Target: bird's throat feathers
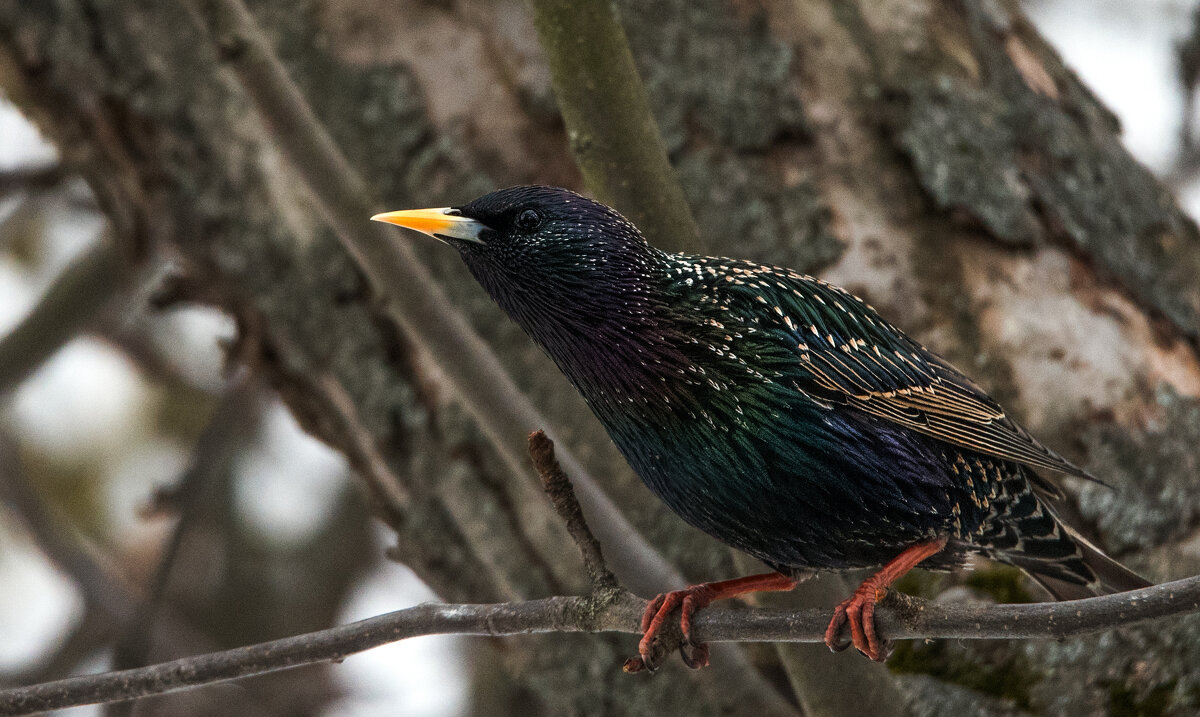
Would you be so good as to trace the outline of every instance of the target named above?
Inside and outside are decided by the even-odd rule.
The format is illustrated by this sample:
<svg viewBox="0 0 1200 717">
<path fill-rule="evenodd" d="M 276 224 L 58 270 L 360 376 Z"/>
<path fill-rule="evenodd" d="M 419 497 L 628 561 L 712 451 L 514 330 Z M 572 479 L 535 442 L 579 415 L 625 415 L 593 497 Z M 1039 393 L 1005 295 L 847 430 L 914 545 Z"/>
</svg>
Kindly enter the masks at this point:
<svg viewBox="0 0 1200 717">
<path fill-rule="evenodd" d="M 688 363 L 677 347 L 680 337 L 663 333 L 671 331 L 666 300 L 659 294 L 655 278 L 661 274 L 661 253 L 642 242 L 594 243 L 580 254 L 578 244 L 569 260 L 555 261 L 554 252 L 541 252 L 529 262 L 495 261 L 483 253 L 463 253 L 467 266 L 501 308 L 531 336 L 590 401 L 620 401 L 661 391 L 661 376 Z"/>
</svg>

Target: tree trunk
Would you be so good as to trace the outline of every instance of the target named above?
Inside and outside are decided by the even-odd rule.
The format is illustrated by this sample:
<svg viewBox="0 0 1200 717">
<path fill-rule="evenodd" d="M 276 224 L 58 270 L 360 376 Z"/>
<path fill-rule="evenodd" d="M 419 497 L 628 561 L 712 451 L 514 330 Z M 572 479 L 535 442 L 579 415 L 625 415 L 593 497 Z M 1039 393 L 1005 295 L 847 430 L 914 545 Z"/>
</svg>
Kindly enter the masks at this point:
<svg viewBox="0 0 1200 717">
<path fill-rule="evenodd" d="M 812 271 L 853 291 L 973 376 L 1042 439 L 1114 486 L 1075 485 L 1062 509 L 1088 534 L 1156 581 L 1197 573 L 1200 560 L 1180 547 L 1200 521 L 1194 447 L 1200 439 L 1200 236 L 1166 190 L 1120 146 L 1117 124 L 1011 3 L 976 0 L 811 0 L 618 2 L 654 113 L 706 245 L 713 252 Z M 374 509 L 397 532 L 396 554 L 447 600 L 485 601 L 580 591 L 583 574 L 547 504 L 506 473 L 479 431 L 452 402 L 437 365 L 385 320 L 352 261 L 317 217 L 221 57 L 194 14 L 175 3 L 106 0 L 60 3 L 0 0 L 0 85 L 59 146 L 66 164 L 86 177 L 108 216 L 127 263 L 165 254 L 183 258 L 180 298 L 220 306 L 239 319 L 242 358 L 268 379 L 307 429 L 347 455 L 360 473 L 378 472 L 363 444 L 376 446 L 399 485 L 369 493 Z M 389 208 L 457 204 L 498 186 L 532 181 L 581 188 L 529 15 L 521 2 L 294 2 L 255 0 L 250 8 L 341 150 Z M 838 660 L 885 690 L 891 710 L 952 715 L 982 690 L 997 710 L 1084 714 L 1158 698 L 1183 711 L 1200 708 L 1192 674 L 1200 620 L 1186 617 L 1167 631 L 1157 624 L 1064 643 L 902 645 L 888 672 L 863 660 Z M 857 713 L 855 695 L 828 681 L 806 679 L 825 656 L 810 650 L 749 650 L 757 680 L 721 667 L 692 674 L 674 665 L 652 680 L 619 673 L 633 641 L 599 636 L 558 636 L 507 641 L 498 650 L 514 686 L 490 690 L 522 703 L 535 699 L 548 714 L 722 714 L 787 711 L 784 699 L 816 714 Z M 461 310 L 638 528 L 693 581 L 733 577 L 737 571 L 731 552 L 674 519 L 637 481 L 569 385 L 478 288 L 451 252 L 432 242 L 415 247 Z M 989 570 L 992 584 L 1013 585 L 1009 573 Z"/>
</svg>

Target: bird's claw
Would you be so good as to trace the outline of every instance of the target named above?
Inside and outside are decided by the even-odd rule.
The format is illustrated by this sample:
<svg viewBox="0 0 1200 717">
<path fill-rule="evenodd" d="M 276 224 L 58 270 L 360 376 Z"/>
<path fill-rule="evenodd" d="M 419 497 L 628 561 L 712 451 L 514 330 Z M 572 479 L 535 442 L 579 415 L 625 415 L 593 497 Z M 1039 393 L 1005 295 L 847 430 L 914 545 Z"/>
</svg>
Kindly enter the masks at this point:
<svg viewBox="0 0 1200 717">
<path fill-rule="evenodd" d="M 691 639 L 690 621 L 695 611 L 708 604 L 708 594 L 702 586 L 697 586 L 684 590 L 674 591 L 658 595 L 648 603 L 641 620 L 642 637 L 638 647 L 638 657 L 627 660 L 622 669 L 627 672 L 655 671 L 664 656 L 677 646 L 683 661 L 689 668 L 698 669 L 708 666 L 710 652 L 708 646 Z M 680 610 L 679 632 L 666 632 L 670 624 L 669 619 L 676 609 Z"/>
<path fill-rule="evenodd" d="M 662 610 L 667 598 L 671 593 L 661 593 L 648 602 L 646 607 L 643 612 L 640 628 L 643 634 L 642 643 L 645 643 L 647 639 L 646 633 L 650 630 L 654 620 Z"/>
<path fill-rule="evenodd" d="M 681 644 L 679 650 L 681 658 L 687 667 L 694 670 L 698 670 L 708 666 L 710 654 L 709 646 L 705 643 L 697 643 L 693 642 L 689 639 L 686 644 Z M 690 654 L 686 648 L 689 645 L 691 646 Z"/>
<path fill-rule="evenodd" d="M 685 665 L 691 669 L 698 670 L 710 665 L 710 649 L 706 643 L 698 643 L 685 639 L 678 646 L 680 656 Z M 661 654 L 657 656 L 651 652 L 647 652 L 626 660 L 622 668 L 624 672 L 629 673 L 647 672 L 654 673 L 661 663 L 660 656 L 666 652 L 661 649 L 661 643 L 656 639 L 655 646 Z"/>
<path fill-rule="evenodd" d="M 838 653 L 842 652 L 853 644 L 851 640 L 842 635 L 842 628 L 847 622 L 845 603 L 841 603 L 835 609 L 834 614 L 824 635 L 824 642 L 831 652 Z"/>
<path fill-rule="evenodd" d="M 884 662 L 892 652 L 892 642 L 879 639 L 875 626 L 874 617 L 876 604 L 887 594 L 887 590 L 864 584 L 849 598 L 837 606 L 824 636 L 825 645 L 833 652 L 840 652 L 852 644 L 861 654 L 875 661 Z M 848 624 L 850 629 L 850 642 L 841 637 L 842 627 Z"/>
<path fill-rule="evenodd" d="M 644 671 L 654 672 L 654 668 L 646 664 L 642 657 L 638 656 L 626 660 L 622 667 L 623 672 L 632 674 Z"/>
</svg>

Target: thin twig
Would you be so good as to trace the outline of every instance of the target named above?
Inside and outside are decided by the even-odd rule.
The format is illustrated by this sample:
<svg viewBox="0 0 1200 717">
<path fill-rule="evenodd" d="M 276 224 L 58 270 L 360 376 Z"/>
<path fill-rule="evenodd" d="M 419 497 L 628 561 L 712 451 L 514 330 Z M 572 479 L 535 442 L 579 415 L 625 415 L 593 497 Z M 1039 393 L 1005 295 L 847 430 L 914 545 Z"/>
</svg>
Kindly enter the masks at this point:
<svg viewBox="0 0 1200 717">
<path fill-rule="evenodd" d="M 120 293 L 122 286 L 118 256 L 109 236 L 105 235 L 64 270 L 54 281 L 28 315 L 15 327 L 0 339 L 0 394 L 14 388 L 98 315 L 103 308 Z"/>
<path fill-rule="evenodd" d="M 644 602 L 637 600 L 618 600 L 598 608 L 588 597 L 552 597 L 529 601 L 488 605 L 453 605 L 427 604 L 324 630 L 239 648 L 180 659 L 144 668 L 77 677 L 21 688 L 0 690 L 0 714 L 17 715 L 107 701 L 132 699 L 322 662 L 337 661 L 367 649 L 417 636 L 443 634 L 505 636 L 540 633 L 603 632 L 637 633 Z M 1135 591 L 1068 602 L 1007 605 L 939 605 L 913 599 L 884 602 L 876 615 L 878 629 L 890 639 L 987 639 L 1064 638 L 1200 611 L 1200 580 L 1198 576 Z M 697 639 L 707 642 L 733 641 L 822 642 L 829 617 L 828 609 L 791 611 L 759 609 L 739 610 L 708 608 L 692 621 Z"/>
<path fill-rule="evenodd" d="M 17 191 L 43 191 L 55 188 L 65 180 L 67 175 L 63 167 L 57 163 L 21 166 L 11 169 L 0 171 L 0 198 Z"/>
<path fill-rule="evenodd" d="M 362 425 L 357 408 L 343 386 L 329 373 L 320 373 L 315 378 L 314 385 L 333 409 L 325 416 L 336 424 L 337 430 L 345 436 L 343 448 L 360 472 L 373 478 L 367 487 L 374 495 L 381 508 L 391 511 L 408 508 L 412 503 L 413 499 L 404 481 L 392 470 L 369 431 Z"/>
<path fill-rule="evenodd" d="M 618 581 L 605 562 L 600 543 L 591 532 L 575 494 L 572 485 L 556 459 L 554 444 L 541 429 L 530 434 L 528 443 L 530 456 L 543 484 L 544 489 L 580 552 L 589 578 L 593 593 L 618 589 Z"/>
<path fill-rule="evenodd" d="M 20 521 L 24 523 L 37 546 L 50 561 L 72 578 L 87 603 L 120 623 L 133 616 L 133 607 L 138 601 L 134 593 L 102 565 L 100 561 L 64 528 L 62 520 L 50 510 L 27 480 L 16 446 L 9 436 L 0 434 L 0 501 Z"/>
</svg>

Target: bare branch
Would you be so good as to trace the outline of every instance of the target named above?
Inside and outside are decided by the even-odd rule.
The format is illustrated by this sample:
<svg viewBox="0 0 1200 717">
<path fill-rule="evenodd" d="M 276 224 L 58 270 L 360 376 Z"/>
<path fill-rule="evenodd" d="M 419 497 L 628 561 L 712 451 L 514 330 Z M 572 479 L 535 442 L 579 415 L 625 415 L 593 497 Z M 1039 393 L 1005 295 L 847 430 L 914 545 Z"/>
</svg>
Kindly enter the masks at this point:
<svg viewBox="0 0 1200 717">
<path fill-rule="evenodd" d="M 133 616 L 133 607 L 138 601 L 136 595 L 78 541 L 69 536 L 58 516 L 54 515 L 27 480 L 15 445 L 9 436 L 0 434 L 0 501 L 16 518 L 24 523 L 37 546 L 49 560 L 71 577 L 91 607 L 99 610 L 121 623 Z"/>
<path fill-rule="evenodd" d="M 180 659 L 143 668 L 76 677 L 38 685 L 0 691 L 0 714 L 17 715 L 87 704 L 143 697 L 321 662 L 336 661 L 377 646 L 417 636 L 443 634 L 502 636 L 543 633 L 594 632 L 636 633 L 644 603 L 638 600 L 620 600 L 598 605 L 589 597 L 553 597 L 522 602 L 487 605 L 452 605 L 426 604 L 333 628 L 224 651 Z M 1069 602 L 1010 605 L 938 605 L 911 598 L 887 600 L 875 617 L 881 632 L 891 639 L 984 639 L 1065 638 L 1200 610 L 1200 580 L 1197 576 L 1135 591 Z M 828 610 L 736 610 L 708 608 L 692 621 L 698 639 L 706 642 L 739 641 L 822 642 L 829 615 Z"/>
<path fill-rule="evenodd" d="M 674 251 L 701 252 L 703 244 L 663 145 L 614 4 L 608 0 L 529 0 L 535 24 L 550 67 L 555 96 L 567 128 L 571 148 L 589 189 L 602 201 L 618 209 L 645 232 L 653 244 Z"/>
<path fill-rule="evenodd" d="M 12 389 L 83 328 L 118 294 L 122 285 L 117 254 L 110 238 L 104 235 L 95 245 L 67 267 L 46 291 L 29 315 L 0 340 L 0 393 Z"/>
<path fill-rule="evenodd" d="M 555 457 L 554 443 L 545 435 L 544 431 L 538 430 L 529 435 L 529 452 L 535 468 L 541 478 L 545 491 L 580 552 L 594 593 L 616 590 L 619 586 L 617 580 L 604 561 L 600 543 L 590 531 L 571 484 Z"/>
<path fill-rule="evenodd" d="M 327 417 L 337 423 L 339 428 L 348 438 L 345 449 L 354 463 L 363 473 L 373 478 L 368 483 L 368 490 L 379 493 L 374 496 L 382 509 L 391 512 L 409 507 L 412 503 L 412 498 L 404 483 L 392 470 L 368 431 L 361 424 L 357 409 L 341 384 L 328 374 L 319 374 L 313 382 L 334 410 Z"/>
<path fill-rule="evenodd" d="M 11 169 L 0 171 L 0 198 L 17 191 L 42 191 L 55 188 L 65 180 L 67 175 L 63 167 L 57 163 L 22 166 Z"/>
</svg>

